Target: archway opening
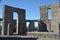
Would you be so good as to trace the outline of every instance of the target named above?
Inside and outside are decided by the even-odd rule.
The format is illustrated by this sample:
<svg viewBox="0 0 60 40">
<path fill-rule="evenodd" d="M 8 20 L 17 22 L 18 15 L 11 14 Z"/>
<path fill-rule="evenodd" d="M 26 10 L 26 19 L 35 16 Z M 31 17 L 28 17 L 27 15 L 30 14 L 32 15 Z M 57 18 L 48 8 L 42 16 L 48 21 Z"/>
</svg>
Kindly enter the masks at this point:
<svg viewBox="0 0 60 40">
<path fill-rule="evenodd" d="M 51 8 L 48 8 L 48 19 L 51 19 L 52 17 L 52 12 Z"/>
<path fill-rule="evenodd" d="M 14 30 L 15 32 L 14 33 L 18 34 L 18 16 L 17 12 L 13 12 L 13 16 L 14 24 Z"/>
</svg>

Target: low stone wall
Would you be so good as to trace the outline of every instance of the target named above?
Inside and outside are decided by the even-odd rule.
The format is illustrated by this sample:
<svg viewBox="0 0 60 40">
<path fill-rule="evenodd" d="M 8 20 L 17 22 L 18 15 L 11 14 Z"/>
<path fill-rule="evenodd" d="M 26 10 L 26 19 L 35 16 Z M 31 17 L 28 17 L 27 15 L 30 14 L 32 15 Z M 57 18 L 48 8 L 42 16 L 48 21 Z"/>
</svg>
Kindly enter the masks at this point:
<svg viewBox="0 0 60 40">
<path fill-rule="evenodd" d="M 16 35 L 0 35 L 0 40 L 59 40 L 59 36 L 58 33 L 48 32 L 27 32 L 27 35 L 26 36 Z"/>
<path fill-rule="evenodd" d="M 59 40 L 59 37 L 57 33 L 47 32 L 27 32 L 27 36 L 34 36 L 35 38 L 39 38 L 36 40 Z"/>
<path fill-rule="evenodd" d="M 18 35 L 10 36 L 4 35 L 0 35 L 0 40 L 36 40 L 38 39 L 33 37 L 27 36 L 22 36 Z"/>
<path fill-rule="evenodd" d="M 26 38 L 14 37 L 0 37 L 0 40 L 37 40 L 34 38 Z"/>
</svg>

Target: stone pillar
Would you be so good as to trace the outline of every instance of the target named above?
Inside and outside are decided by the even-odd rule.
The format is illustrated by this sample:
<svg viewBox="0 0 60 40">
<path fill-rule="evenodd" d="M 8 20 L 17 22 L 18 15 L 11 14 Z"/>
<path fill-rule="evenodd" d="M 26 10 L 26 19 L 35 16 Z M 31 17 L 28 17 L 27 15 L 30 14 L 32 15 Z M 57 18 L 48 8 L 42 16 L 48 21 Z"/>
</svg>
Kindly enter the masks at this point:
<svg viewBox="0 0 60 40">
<path fill-rule="evenodd" d="M 26 26 L 25 17 L 25 10 L 20 11 L 17 13 L 19 13 L 18 16 L 18 34 L 25 34 L 26 30 Z"/>
<path fill-rule="evenodd" d="M 41 20 L 45 23 L 48 23 L 48 11 L 47 10 L 49 9 L 45 6 L 41 6 L 40 9 Z"/>
<path fill-rule="evenodd" d="M 3 17 L 3 24 L 2 33 L 3 35 L 7 35 L 7 32 L 8 24 L 14 21 L 12 21 L 13 19 L 13 17 L 12 12 L 10 8 L 6 6 L 4 6 L 4 10 Z M 7 10 L 8 10 L 8 11 L 7 12 Z"/>
<path fill-rule="evenodd" d="M 7 27 L 8 31 L 7 29 L 7 35 L 12 35 L 13 33 L 13 29 L 10 22 L 8 25 L 8 29 Z"/>
<path fill-rule="evenodd" d="M 49 9 L 45 6 L 41 6 L 40 8 L 40 12 L 41 18 L 39 22 L 39 30 L 42 31 L 46 31 L 48 26 L 47 27 L 48 20 L 48 16 L 47 9 Z"/>
<path fill-rule="evenodd" d="M 52 14 L 51 26 L 51 30 L 56 33 L 59 33 L 59 29 L 60 19 L 60 3 L 55 3 L 57 4 L 54 4 L 51 6 Z"/>
<path fill-rule="evenodd" d="M 30 21 L 29 27 L 29 31 L 34 31 L 34 21 Z"/>
</svg>

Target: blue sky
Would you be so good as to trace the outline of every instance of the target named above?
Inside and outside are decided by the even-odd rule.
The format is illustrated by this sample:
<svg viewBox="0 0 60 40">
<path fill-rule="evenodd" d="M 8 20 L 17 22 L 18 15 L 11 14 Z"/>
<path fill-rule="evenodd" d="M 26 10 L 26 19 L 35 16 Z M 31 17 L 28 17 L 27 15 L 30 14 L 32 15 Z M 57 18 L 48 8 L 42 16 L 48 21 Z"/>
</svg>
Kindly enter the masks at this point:
<svg viewBox="0 0 60 40">
<path fill-rule="evenodd" d="M 40 6 L 52 4 L 58 2 L 60 0 L 1 0 L 0 5 L 0 18 L 2 18 L 3 14 L 2 16 L 3 11 L 3 7 L 4 5 L 8 5 L 14 7 L 21 8 L 26 10 L 26 19 L 32 20 L 36 20 L 40 19 Z"/>
</svg>

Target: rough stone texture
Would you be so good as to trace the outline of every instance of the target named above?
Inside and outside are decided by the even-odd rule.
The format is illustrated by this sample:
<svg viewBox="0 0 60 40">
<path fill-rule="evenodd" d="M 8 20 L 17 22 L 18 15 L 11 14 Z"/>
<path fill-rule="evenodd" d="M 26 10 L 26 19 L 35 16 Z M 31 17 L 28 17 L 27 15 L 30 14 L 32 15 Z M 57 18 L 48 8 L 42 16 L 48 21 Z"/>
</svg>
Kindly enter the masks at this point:
<svg viewBox="0 0 60 40">
<path fill-rule="evenodd" d="M 51 6 L 52 12 L 52 19 L 51 26 L 51 30 L 53 30 L 55 32 L 59 33 L 59 29 L 60 19 L 60 10 L 59 3 L 56 4 Z"/>
<path fill-rule="evenodd" d="M 43 31 L 43 28 L 46 28 L 46 30 L 48 29 L 49 25 L 48 25 L 48 7 L 47 6 L 42 6 L 40 7 L 40 14 L 41 16 L 40 17 L 41 17 L 40 22 L 39 22 L 39 30 Z M 44 27 L 42 28 L 42 27 Z M 41 29 L 42 29 L 42 30 Z"/>
<path fill-rule="evenodd" d="M 27 36 L 34 36 L 35 38 L 39 38 L 36 40 L 59 40 L 59 35 L 55 33 L 49 32 L 27 32 Z"/>
<path fill-rule="evenodd" d="M 18 25 L 17 23 L 18 27 L 17 31 L 18 29 L 18 34 L 24 34 L 26 29 L 24 28 L 26 28 L 25 17 L 25 10 L 23 9 L 16 8 L 5 5 L 4 7 L 3 20 L 3 28 L 2 26 L 3 31 L 2 29 L 2 34 L 7 35 L 7 31 L 8 25 L 10 22 L 11 26 L 9 26 L 13 28 L 14 27 L 13 18 L 13 12 L 17 12 L 18 16 Z M 14 30 L 12 29 L 11 29 L 12 31 Z M 12 32 L 11 34 L 13 34 Z M 8 11 L 7 12 L 7 10 L 8 10 Z M 17 26 L 16 25 L 16 27 L 17 27 Z"/>
<path fill-rule="evenodd" d="M 44 23 L 48 23 L 48 18 L 47 7 L 45 6 L 41 7 L 40 8 L 40 12 L 41 18 L 40 21 L 41 19 Z"/>
<path fill-rule="evenodd" d="M 56 3 L 56 4 L 45 6 L 41 6 L 40 8 L 41 20 L 48 26 L 46 26 L 48 30 L 48 31 L 59 32 L 59 28 L 60 18 L 60 10 L 59 3 Z M 51 9 L 52 13 L 51 17 L 52 16 L 50 23 L 49 24 L 48 13 L 48 9 Z"/>
</svg>

